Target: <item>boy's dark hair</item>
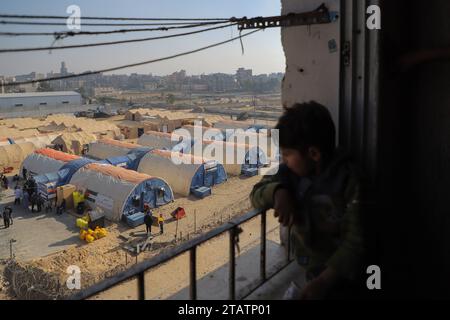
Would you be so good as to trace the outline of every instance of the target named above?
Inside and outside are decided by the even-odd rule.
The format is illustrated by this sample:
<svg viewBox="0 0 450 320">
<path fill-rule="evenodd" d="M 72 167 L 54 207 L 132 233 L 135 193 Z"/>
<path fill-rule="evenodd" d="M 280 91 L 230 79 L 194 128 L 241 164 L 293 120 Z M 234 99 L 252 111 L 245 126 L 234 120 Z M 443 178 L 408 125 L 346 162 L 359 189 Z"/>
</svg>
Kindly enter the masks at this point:
<svg viewBox="0 0 450 320">
<path fill-rule="evenodd" d="M 314 101 L 304 103 L 298 103 L 290 107 L 284 109 L 284 113 L 280 118 L 275 128 L 279 130 L 279 143 L 280 147 L 295 149 L 299 150 L 302 154 L 306 154 L 309 147 L 314 146 L 320 150 L 324 160 L 328 160 L 333 154 L 335 147 L 335 142 L 336 130 L 329 110 L 324 106 Z"/>
</svg>

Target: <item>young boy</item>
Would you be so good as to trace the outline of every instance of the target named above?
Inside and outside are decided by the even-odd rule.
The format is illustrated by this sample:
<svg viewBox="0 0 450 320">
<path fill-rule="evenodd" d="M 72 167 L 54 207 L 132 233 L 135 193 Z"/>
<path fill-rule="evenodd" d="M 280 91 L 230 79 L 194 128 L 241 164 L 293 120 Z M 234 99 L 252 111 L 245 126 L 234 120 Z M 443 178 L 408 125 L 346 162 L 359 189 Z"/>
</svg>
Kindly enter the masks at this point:
<svg viewBox="0 0 450 320">
<path fill-rule="evenodd" d="M 282 228 L 291 227 L 291 241 L 297 262 L 306 269 L 307 284 L 300 292 L 298 299 L 321 299 L 344 296 L 343 292 L 352 297 L 354 285 L 361 286 L 360 275 L 364 272 L 363 267 L 364 248 L 362 227 L 359 208 L 359 183 L 356 171 L 346 155 L 335 148 L 335 127 L 329 112 L 325 107 L 315 102 L 294 105 L 285 110 L 276 127 L 279 131 L 279 143 L 282 159 L 278 172 L 274 175 L 267 175 L 254 187 L 250 197 L 253 207 L 261 209 L 273 208 Z"/>
<path fill-rule="evenodd" d="M 160 213 L 158 218 L 158 222 L 160 229 L 160 234 L 162 235 L 164 231 L 164 219 L 162 213 Z"/>
</svg>

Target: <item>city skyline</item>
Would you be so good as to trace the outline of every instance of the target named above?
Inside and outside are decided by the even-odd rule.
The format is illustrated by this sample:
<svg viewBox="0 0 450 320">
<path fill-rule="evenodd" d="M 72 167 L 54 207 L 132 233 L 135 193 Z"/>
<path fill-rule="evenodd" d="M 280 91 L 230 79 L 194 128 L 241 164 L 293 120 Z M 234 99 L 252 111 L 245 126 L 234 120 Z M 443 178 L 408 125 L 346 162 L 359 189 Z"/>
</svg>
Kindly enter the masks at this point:
<svg viewBox="0 0 450 320">
<path fill-rule="evenodd" d="M 5 77 L 33 72 L 46 74 L 52 70 L 58 73 L 60 61 L 65 61 L 71 71 L 77 73 L 158 58 L 198 48 L 235 37 L 239 35 L 237 26 L 186 37 L 156 41 L 113 46 L 44 52 L 7 53 L 1 55 L 0 70 Z M 85 0 L 77 1 L 55 1 L 45 0 L 38 3 L 21 0 L 12 3 L 2 3 L 0 12 L 12 14 L 61 15 L 67 16 L 66 9 L 69 5 L 76 4 L 81 8 L 81 16 L 158 17 L 199 17 L 203 18 L 269 16 L 280 14 L 280 4 L 269 0 L 250 0 L 244 3 L 234 0 L 223 2 L 198 0 L 187 3 L 179 0 L 167 1 L 156 0 L 151 2 L 140 0 L 132 1 L 132 5 L 117 1 L 97 1 L 93 3 Z M 125 69 L 114 74 L 130 74 L 134 73 L 160 75 L 168 75 L 182 69 L 193 75 L 216 73 L 233 73 L 240 67 L 253 69 L 255 74 L 265 74 L 284 72 L 285 60 L 281 44 L 280 30 L 275 28 L 262 31 L 243 39 L 244 54 L 242 54 L 240 41 L 236 40 L 229 44 L 184 57 L 149 65 Z M 53 37 L 2 37 L 0 48 L 40 47 L 52 45 Z M 139 38 L 149 36 L 149 32 L 140 32 L 133 35 L 120 35 L 85 37 L 76 37 L 55 42 L 55 46 Z M 55 28 L 41 26 L 30 28 L 26 26 L 2 25 L 1 30 L 7 32 L 20 32 L 32 31 L 54 32 Z M 154 32 L 150 36 L 164 35 L 168 33 Z M 82 30 L 86 31 L 94 28 L 82 26 Z"/>
<path fill-rule="evenodd" d="M 185 69 L 173 70 L 175 71 L 165 74 L 156 74 L 151 72 L 147 73 L 133 72 L 122 72 L 102 73 L 103 75 L 110 76 L 130 76 L 134 74 L 143 75 L 148 75 L 158 77 L 164 77 L 169 76 L 181 71 L 185 71 L 187 76 L 197 76 L 218 74 L 222 73 L 225 74 L 234 75 L 240 69 L 249 69 L 253 71 L 253 69 L 240 66 L 236 70 L 232 70 L 229 72 L 215 72 L 215 71 L 200 73 L 199 74 L 191 73 Z M 29 72 L 25 73 L 9 75 L 4 74 L 0 74 L 0 77 L 11 77 L 24 76 L 32 74 L 48 76 L 51 74 L 61 74 L 61 64 L 64 63 L 65 69 L 68 74 L 75 73 L 71 69 L 69 64 L 64 61 L 59 61 L 55 67 L 56 68 L 46 71 L 40 72 L 33 70 Z M 262 73 L 257 73 L 253 72 L 253 76 L 264 75 L 277 74 L 284 73 L 284 69 L 279 71 L 270 72 Z"/>
</svg>

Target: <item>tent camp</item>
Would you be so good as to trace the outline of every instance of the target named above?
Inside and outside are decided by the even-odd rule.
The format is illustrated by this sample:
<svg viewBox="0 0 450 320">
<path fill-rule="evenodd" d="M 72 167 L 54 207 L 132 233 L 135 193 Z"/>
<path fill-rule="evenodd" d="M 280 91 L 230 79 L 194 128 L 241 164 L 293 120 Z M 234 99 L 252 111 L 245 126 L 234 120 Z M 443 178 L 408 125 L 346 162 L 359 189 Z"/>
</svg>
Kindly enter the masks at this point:
<svg viewBox="0 0 450 320">
<path fill-rule="evenodd" d="M 181 154 L 177 152 L 173 152 L 162 150 L 152 150 L 145 155 L 140 162 L 137 172 L 145 173 L 151 175 L 158 175 L 167 181 L 171 186 L 174 192 L 183 196 L 188 196 L 194 190 L 201 187 L 211 187 L 216 184 L 219 184 L 227 180 L 227 176 L 222 165 L 213 160 L 197 158 L 187 154 Z"/>
<path fill-rule="evenodd" d="M 216 122 L 213 125 L 214 128 L 223 129 L 243 129 L 245 130 L 249 128 L 252 124 L 251 122 L 243 121 L 223 120 Z"/>
<path fill-rule="evenodd" d="M 61 144 L 63 147 L 63 151 L 72 154 L 80 155 L 84 147 L 90 144 L 91 142 L 96 141 L 97 137 L 93 134 L 82 132 L 68 132 L 60 135 L 53 140 L 51 144 Z"/>
<path fill-rule="evenodd" d="M 248 168 L 257 168 L 268 164 L 268 160 L 266 155 L 260 148 L 248 145 L 249 144 L 240 144 L 227 142 L 202 140 L 196 143 L 191 150 L 194 155 L 198 156 L 197 152 L 201 151 L 203 157 L 216 160 L 223 165 L 228 175 L 238 176 L 245 170 Z"/>
<path fill-rule="evenodd" d="M 21 130 L 30 129 L 35 129 L 41 126 L 46 124 L 46 120 L 42 119 L 32 118 L 13 118 L 11 119 L 4 119 L 5 125 Z"/>
<path fill-rule="evenodd" d="M 66 131 L 70 131 L 70 128 L 68 128 L 62 123 L 58 124 L 54 121 L 51 121 L 51 122 L 47 124 L 44 126 L 38 127 L 37 130 L 42 133 L 50 133 Z"/>
<path fill-rule="evenodd" d="M 48 148 L 38 149 L 33 153 L 29 155 L 23 160 L 20 170 L 20 174 L 23 178 L 23 169 L 25 168 L 28 174 L 35 175 L 45 174 L 59 171 L 65 164 L 71 161 L 79 159 L 81 157 L 74 155 L 68 154 L 63 152 Z"/>
<path fill-rule="evenodd" d="M 239 128 L 230 128 L 224 129 L 187 125 L 182 127 L 182 129 L 186 129 L 189 133 L 191 137 L 196 138 L 195 135 L 198 135 L 200 130 L 203 140 L 222 141 L 233 143 L 250 145 L 255 147 L 257 146 L 269 156 L 271 156 L 272 150 L 271 151 L 272 140 L 267 131 L 261 131 L 261 133 L 257 133 L 256 129 L 251 128 L 246 130 Z M 182 131 L 176 131 L 177 134 L 185 136 Z"/>
<path fill-rule="evenodd" d="M 38 134 L 40 135 L 35 135 L 33 136 L 14 139 L 14 142 L 17 143 L 30 142 L 34 144 L 36 148 L 40 149 L 41 148 L 45 148 L 50 145 L 51 145 L 53 140 L 59 135 L 55 134 Z"/>
<path fill-rule="evenodd" d="M 272 137 L 268 131 L 262 131 L 258 133 L 256 129 L 250 128 L 246 130 L 240 129 L 229 130 L 227 133 L 224 129 L 224 134 L 226 137 L 226 141 L 230 143 L 245 144 L 254 147 L 259 147 L 267 156 L 271 156 L 272 154 L 277 152 L 276 149 L 272 150 L 277 145 L 272 142 L 275 137 Z"/>
<path fill-rule="evenodd" d="M 140 145 L 150 147 L 156 149 L 168 150 L 180 152 L 185 153 L 190 153 L 190 149 L 193 144 L 193 140 L 187 138 L 179 135 L 159 132 L 153 131 L 148 131 L 140 137 L 137 142 Z"/>
<path fill-rule="evenodd" d="M 10 167 L 19 168 L 23 160 L 28 156 L 33 153 L 36 148 L 32 143 L 28 142 L 23 143 L 6 145 L 0 146 L 0 166 L 5 167 Z"/>
<path fill-rule="evenodd" d="M 200 126 L 186 125 L 181 128 L 188 131 L 190 136 L 193 140 L 195 136 L 199 134 L 197 133 L 201 133 L 202 137 L 200 139 L 208 140 L 223 141 L 224 141 L 226 137 L 223 132 L 219 129 L 208 127 Z M 184 136 L 183 130 L 180 130 L 175 132 L 178 134 Z M 205 134 L 206 131 L 206 136 Z"/>
<path fill-rule="evenodd" d="M 125 156 L 133 150 L 141 147 L 140 145 L 134 144 L 129 143 L 111 139 L 101 139 L 97 141 L 89 144 L 89 148 L 86 156 L 96 159 L 106 159 L 112 157 Z"/>
<path fill-rule="evenodd" d="M 65 126 L 66 128 L 70 128 L 70 131 L 83 131 L 89 133 L 96 134 L 97 136 L 101 136 L 114 138 L 120 134 L 120 130 L 117 126 L 112 123 L 108 121 L 97 121 L 92 119 L 80 118 L 64 116 L 65 117 L 48 117 L 47 120 L 51 120 L 53 125 L 61 126 Z"/>
<path fill-rule="evenodd" d="M 39 134 L 39 133 L 40 132 L 35 129 L 33 129 L 19 130 L 15 128 L 11 128 L 3 126 L 1 126 L 0 129 L 0 137 L 5 138 L 10 138 L 15 139 L 32 136 Z"/>
<path fill-rule="evenodd" d="M 147 203 L 152 207 L 158 207 L 173 201 L 173 193 L 171 188 L 163 179 L 106 164 L 91 163 L 85 166 L 77 171 L 69 182 L 88 194 L 87 201 L 91 207 L 98 207 L 104 211 L 106 218 L 112 221 L 119 221 L 123 214 L 128 215 L 141 211 L 143 204 Z"/>
</svg>

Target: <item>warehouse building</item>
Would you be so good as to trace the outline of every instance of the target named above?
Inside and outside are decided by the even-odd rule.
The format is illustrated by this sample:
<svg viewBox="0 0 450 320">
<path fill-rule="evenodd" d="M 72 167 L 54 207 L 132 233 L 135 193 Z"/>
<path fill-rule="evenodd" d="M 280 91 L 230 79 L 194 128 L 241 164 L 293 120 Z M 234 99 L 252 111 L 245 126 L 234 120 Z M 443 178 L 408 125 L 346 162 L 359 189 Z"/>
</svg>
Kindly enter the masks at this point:
<svg viewBox="0 0 450 320">
<path fill-rule="evenodd" d="M 82 98 L 79 93 L 72 91 L 59 91 L 55 92 L 38 92 L 16 93 L 0 94 L 0 115 L 3 117 L 16 117 L 37 115 L 40 116 L 52 113 L 65 113 L 77 111 L 82 105 Z"/>
</svg>

